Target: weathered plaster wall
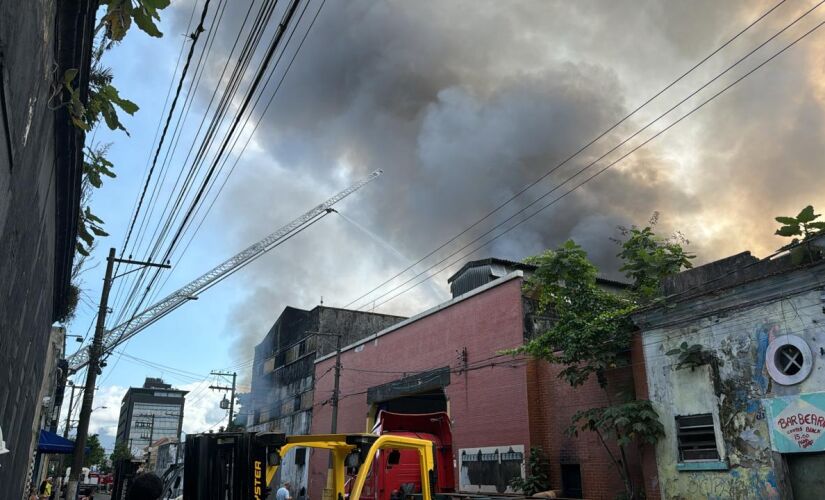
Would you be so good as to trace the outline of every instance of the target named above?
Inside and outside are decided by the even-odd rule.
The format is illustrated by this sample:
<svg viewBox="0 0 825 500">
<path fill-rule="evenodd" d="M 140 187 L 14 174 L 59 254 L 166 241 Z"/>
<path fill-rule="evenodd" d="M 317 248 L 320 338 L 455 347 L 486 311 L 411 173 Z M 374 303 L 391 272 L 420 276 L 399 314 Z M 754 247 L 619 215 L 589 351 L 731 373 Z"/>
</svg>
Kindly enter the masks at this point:
<svg viewBox="0 0 825 500">
<path fill-rule="evenodd" d="M 666 429 L 666 437 L 657 444 L 658 473 L 663 498 L 777 498 L 786 496 L 781 455 L 771 452 L 770 435 L 762 399 L 821 391 L 825 386 L 825 318 L 820 290 L 812 290 L 801 294 L 759 303 L 727 314 L 706 316 L 680 325 L 647 330 L 642 334 L 650 396 Z M 717 446 L 723 459 L 730 467 L 721 471 L 677 471 L 678 454 L 675 424 L 675 416 L 712 412 L 717 430 Z M 793 386 L 778 386 L 769 375 L 764 361 L 769 342 L 781 335 L 796 335 L 805 338 L 815 356 L 812 374 L 801 383 Z M 666 352 L 682 343 L 700 344 L 715 354 L 716 362 L 692 370 L 688 368 L 676 369 L 676 356 L 666 356 Z M 793 291 L 794 278 L 790 276 L 769 278 Z M 748 292 L 740 290 L 738 300 L 748 300 Z"/>
</svg>

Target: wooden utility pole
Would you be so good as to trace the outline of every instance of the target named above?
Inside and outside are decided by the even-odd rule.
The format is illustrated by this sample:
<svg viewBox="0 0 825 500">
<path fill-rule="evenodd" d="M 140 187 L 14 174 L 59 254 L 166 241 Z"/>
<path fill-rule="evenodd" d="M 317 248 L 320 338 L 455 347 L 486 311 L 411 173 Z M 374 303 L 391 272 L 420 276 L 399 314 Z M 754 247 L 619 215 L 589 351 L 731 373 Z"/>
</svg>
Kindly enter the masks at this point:
<svg viewBox="0 0 825 500">
<path fill-rule="evenodd" d="M 211 371 L 210 374 L 218 376 L 232 376 L 232 383 L 231 387 L 217 386 L 209 386 L 210 389 L 216 390 L 229 391 L 231 395 L 229 405 L 229 421 L 226 430 L 230 430 L 233 424 L 235 395 L 236 389 L 236 380 L 237 372 L 227 373 Z"/>
<path fill-rule="evenodd" d="M 169 268 L 169 265 L 115 258 L 115 248 L 110 248 L 107 259 L 107 263 L 94 337 L 89 350 L 89 361 L 87 368 L 86 380 L 78 424 L 74 450 L 66 497 L 68 500 L 77 498 L 78 483 L 83 463 L 89 424 L 94 398 L 94 393 L 97 376 L 101 373 L 101 359 L 104 353 L 103 343 L 105 331 L 105 323 L 108 310 L 108 301 L 112 283 L 116 277 L 112 276 L 115 262 L 145 266 Z"/>
</svg>

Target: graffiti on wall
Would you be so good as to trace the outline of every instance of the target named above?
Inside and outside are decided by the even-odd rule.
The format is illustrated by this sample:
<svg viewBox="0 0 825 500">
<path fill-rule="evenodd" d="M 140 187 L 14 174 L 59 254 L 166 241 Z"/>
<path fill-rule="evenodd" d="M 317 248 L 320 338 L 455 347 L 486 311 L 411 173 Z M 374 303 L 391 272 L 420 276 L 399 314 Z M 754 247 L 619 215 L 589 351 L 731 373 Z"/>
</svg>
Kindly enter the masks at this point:
<svg viewBox="0 0 825 500">
<path fill-rule="evenodd" d="M 714 499 L 752 498 L 769 499 L 779 498 L 779 494 L 774 473 L 769 469 L 763 470 L 750 470 L 742 473 L 735 469 L 728 474 L 708 473 L 704 472 L 688 473 L 683 473 L 679 479 L 682 483 L 679 494 L 675 491 L 667 492 L 675 499 L 703 498 Z"/>
<path fill-rule="evenodd" d="M 524 471 L 524 445 L 507 445 L 507 446 L 459 449 L 460 473 L 460 491 L 475 492 L 495 492 L 499 493 L 514 492 L 508 485 L 513 478 L 523 477 Z"/>
<path fill-rule="evenodd" d="M 765 400 L 765 406 L 768 408 L 772 450 L 783 453 L 814 452 L 825 451 L 825 439 L 821 439 L 825 426 L 825 393 L 812 393 L 795 396 L 779 397 Z"/>
</svg>

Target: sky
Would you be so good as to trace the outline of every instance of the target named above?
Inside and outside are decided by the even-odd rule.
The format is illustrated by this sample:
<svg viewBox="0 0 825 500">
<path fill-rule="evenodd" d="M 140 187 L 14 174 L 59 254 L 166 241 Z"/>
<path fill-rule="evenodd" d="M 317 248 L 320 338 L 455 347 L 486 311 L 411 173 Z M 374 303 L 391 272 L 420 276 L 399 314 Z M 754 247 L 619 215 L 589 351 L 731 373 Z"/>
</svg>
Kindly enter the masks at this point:
<svg viewBox="0 0 825 500">
<path fill-rule="evenodd" d="M 408 316 L 448 299 L 447 277 L 467 260 L 492 256 L 520 260 L 572 238 L 583 246 L 605 276 L 620 278 L 615 257 L 617 226 L 643 224 L 657 211 L 660 234 L 682 233 L 699 264 L 747 250 L 763 258 L 784 244 L 774 233 L 776 215 L 794 215 L 806 205 L 825 206 L 823 119 L 825 115 L 825 29 L 814 32 L 672 127 L 667 127 L 825 19 L 825 6 L 779 32 L 816 3 L 798 0 L 781 2 L 537 1 L 423 1 L 312 0 L 297 9 L 302 15 L 270 82 L 228 157 L 236 166 L 218 171 L 219 190 L 209 191 L 191 244 L 172 254 L 172 267 L 148 296 L 163 297 L 374 170 L 383 169 L 383 175 L 336 206 L 342 215 L 332 214 L 134 337 L 111 357 L 99 381 L 91 429 L 111 448 L 121 399 L 128 386 L 139 386 L 151 375 L 193 392 L 185 411 L 185 432 L 213 429 L 227 416 L 217 405 L 223 394 L 208 390 L 211 369 L 238 371 L 242 390 L 248 387 L 252 351 L 286 305 L 310 309 L 321 302 Z M 204 0 L 175 0 L 161 15 L 162 39 L 133 30 L 103 58 L 121 94 L 141 106 L 135 116 L 120 115 L 130 135 L 99 128 L 89 139 L 107 145 L 118 176 L 93 193 L 92 210 L 104 219 L 109 238 L 101 239 L 82 276 L 84 296 L 69 333 L 86 335 L 94 318 L 108 247 L 121 249 L 155 148 L 159 124 L 166 116 L 169 90 L 179 79 L 181 48 L 189 51 L 192 14 L 200 15 Z M 209 97 L 229 81 L 223 69 L 238 58 L 232 50 L 250 0 L 212 1 L 193 62 L 141 216 L 129 254 L 145 259 L 165 199 L 175 191 L 175 177 L 192 169 L 191 145 L 199 145 L 198 123 L 213 112 Z M 559 165 L 777 4 L 767 16 L 621 124 L 566 163 Z M 616 160 L 609 169 L 472 254 L 474 248 L 522 218 L 504 221 L 547 193 L 552 192 L 524 213 L 528 215 Z M 130 314 L 124 304 L 131 276 L 116 281 L 109 323 Z M 376 292 L 352 302 L 460 234 L 458 238 Z M 263 42 L 239 85 L 247 89 L 263 58 Z M 552 173 L 479 224 L 471 225 L 554 168 Z M 617 149 L 613 148 L 713 79 L 711 83 Z M 401 284 L 436 263 L 429 280 L 395 297 L 422 278 Z M 722 75 L 728 67 L 770 38 L 763 47 Z M 264 107 L 281 76 L 284 80 L 265 112 Z M 240 93 L 228 104 L 232 113 L 241 107 Z M 305 32 L 306 38 L 287 72 L 287 65 Z M 274 36 L 274 20 L 262 35 L 266 42 Z M 459 250 L 501 222 L 501 228 Z M 272 19 L 280 19 L 286 5 L 279 5 Z M 579 178 L 566 179 L 593 163 Z"/>
</svg>

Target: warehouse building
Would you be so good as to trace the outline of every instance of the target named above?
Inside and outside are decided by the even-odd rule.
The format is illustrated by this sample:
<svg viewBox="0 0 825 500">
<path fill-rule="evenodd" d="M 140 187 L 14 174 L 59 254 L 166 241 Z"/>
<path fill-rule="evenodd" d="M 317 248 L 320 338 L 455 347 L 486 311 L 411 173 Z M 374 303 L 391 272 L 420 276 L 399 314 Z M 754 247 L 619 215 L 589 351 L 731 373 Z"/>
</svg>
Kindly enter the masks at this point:
<svg viewBox="0 0 825 500">
<path fill-rule="evenodd" d="M 468 263 L 449 279 L 453 299 L 345 347 L 341 356 L 340 398 L 337 427 L 339 432 L 370 432 L 380 409 L 400 413 L 448 412 L 452 425 L 456 488 L 463 492 L 513 492 L 508 483 L 516 476 L 523 476 L 530 447 L 540 447 L 549 462 L 551 487 L 568 497 L 611 498 L 624 489 L 618 473 L 595 435 L 587 432 L 574 439 L 564 433 L 575 410 L 608 404 L 605 395 L 594 381 L 574 389 L 557 377 L 559 369 L 544 362 L 501 353 L 524 343 L 550 319 L 536 314 L 533 301 L 523 292 L 524 277 L 533 267 L 500 259 L 487 259 Z M 312 433 L 330 432 L 331 408 L 326 402 L 335 387 L 333 377 L 321 377 L 335 366 L 333 352 L 317 359 Z M 327 464 L 324 452 L 314 453 L 310 460 L 309 497 L 321 499 L 326 482 Z M 619 387 L 632 389 L 635 381 L 629 366 L 611 375 Z M 608 280 L 599 280 L 602 287 L 619 291 L 624 285 Z M 639 457 L 629 457 L 640 480 Z"/>
</svg>

